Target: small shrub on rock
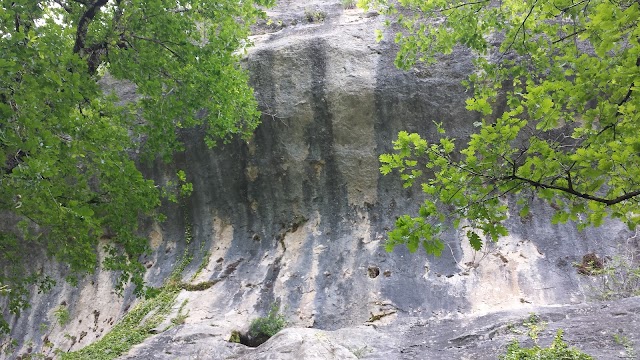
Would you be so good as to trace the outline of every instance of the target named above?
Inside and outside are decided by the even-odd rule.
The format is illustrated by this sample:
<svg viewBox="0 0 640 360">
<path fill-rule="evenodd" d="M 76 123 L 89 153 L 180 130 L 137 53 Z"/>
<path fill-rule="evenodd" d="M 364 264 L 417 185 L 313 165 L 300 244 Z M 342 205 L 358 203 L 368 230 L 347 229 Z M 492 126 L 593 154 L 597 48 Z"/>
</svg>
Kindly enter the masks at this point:
<svg viewBox="0 0 640 360">
<path fill-rule="evenodd" d="M 618 299 L 640 295 L 640 266 L 639 255 L 636 250 L 627 250 L 609 258 L 608 258 L 603 267 L 593 272 L 595 283 L 591 290 L 592 294 L 596 299 L 603 300 L 611 300 Z"/>
<path fill-rule="evenodd" d="M 253 347 L 256 347 L 265 342 L 271 337 L 281 330 L 286 326 L 286 321 L 284 315 L 279 312 L 279 306 L 273 305 L 266 317 L 261 317 L 253 320 L 247 333 L 245 339 L 241 338 L 243 344 Z"/>
<path fill-rule="evenodd" d="M 592 357 L 575 348 L 570 348 L 564 340 L 562 336 L 563 334 L 562 330 L 559 329 L 551 345 L 547 348 L 541 348 L 540 346 L 536 345 L 530 348 L 524 348 L 515 340 L 508 346 L 506 355 L 499 356 L 501 360 L 560 360 L 593 360 Z"/>
<path fill-rule="evenodd" d="M 356 6 L 356 0 L 342 0 L 342 5 L 344 9 L 354 9 Z"/>
<path fill-rule="evenodd" d="M 590 253 L 585 255 L 584 255 L 581 263 L 576 265 L 577 270 L 579 274 L 586 275 L 595 275 L 604 268 L 604 264 L 603 260 L 598 257 L 595 253 Z"/>
<path fill-rule="evenodd" d="M 233 330 L 230 337 L 228 341 L 234 343 L 241 343 L 241 335 L 239 331 L 235 330 Z"/>
<path fill-rule="evenodd" d="M 305 10 L 305 17 L 309 23 L 320 23 L 325 21 L 327 15 L 326 12 L 318 10 L 312 10 L 309 9 Z"/>
</svg>

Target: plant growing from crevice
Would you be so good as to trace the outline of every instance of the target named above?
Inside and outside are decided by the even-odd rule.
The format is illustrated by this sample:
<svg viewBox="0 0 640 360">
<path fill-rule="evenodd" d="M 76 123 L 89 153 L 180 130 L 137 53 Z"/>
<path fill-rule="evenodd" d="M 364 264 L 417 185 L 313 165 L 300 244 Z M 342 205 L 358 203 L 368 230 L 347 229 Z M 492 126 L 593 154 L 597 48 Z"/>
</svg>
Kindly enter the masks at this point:
<svg viewBox="0 0 640 360">
<path fill-rule="evenodd" d="M 114 359 L 130 350 L 135 345 L 140 343 L 152 334 L 154 329 L 167 319 L 181 289 L 181 278 L 184 270 L 193 259 L 186 249 L 184 255 L 162 287 L 158 288 L 149 288 L 148 297 L 139 303 L 122 318 L 106 335 L 96 342 L 77 351 L 58 354 L 61 360 L 109 360 Z M 177 322 L 185 320 L 187 314 L 182 314 L 182 310 L 187 302 L 183 302 L 176 318 Z M 170 327 L 176 324 L 172 321 Z"/>
<path fill-rule="evenodd" d="M 356 6 L 356 0 L 342 0 L 342 5 L 344 9 L 354 9 Z"/>
<path fill-rule="evenodd" d="M 220 281 L 220 279 L 216 279 L 199 282 L 194 284 L 190 283 L 198 277 L 202 271 L 208 264 L 210 260 L 210 252 L 205 252 L 203 260 L 198 269 L 191 277 L 189 282 L 182 281 L 182 274 L 188 265 L 193 259 L 193 257 L 186 248 L 183 257 L 183 258 L 178 266 L 168 280 L 169 284 L 182 290 L 191 291 L 202 291 L 211 287 Z M 201 245 L 201 250 L 204 248 Z"/>
<path fill-rule="evenodd" d="M 210 261 L 211 252 L 210 251 L 206 251 L 205 253 L 204 251 L 203 259 L 199 267 L 196 271 L 192 276 L 190 280 L 190 281 L 194 281 L 202 272 L 208 265 Z M 204 249 L 204 243 L 205 245 L 204 241 L 201 245 L 200 250 L 203 251 Z"/>
<path fill-rule="evenodd" d="M 214 285 L 220 281 L 220 279 L 215 279 L 213 280 L 205 281 L 196 283 L 194 284 L 182 282 L 179 285 L 180 289 L 188 291 L 203 291 L 210 288 Z"/>
<path fill-rule="evenodd" d="M 573 265 L 577 268 L 578 273 L 584 275 L 597 275 L 600 271 L 604 269 L 604 261 L 600 258 L 594 253 L 589 253 L 584 255 L 581 263 Z"/>
<path fill-rule="evenodd" d="M 189 311 L 187 309 L 187 313 L 183 313 L 184 308 L 188 302 L 188 299 L 185 299 L 182 303 L 175 317 L 171 319 L 171 323 L 175 325 L 181 325 L 185 323 L 189 315 Z"/>
<path fill-rule="evenodd" d="M 12 354 L 18 344 L 17 340 L 14 339 L 10 337 L 6 339 L 2 339 L 2 341 L 0 344 L 0 349 L 2 354 L 8 355 Z"/>
<path fill-rule="evenodd" d="M 515 334 L 525 334 L 534 341 L 535 344 L 537 345 L 540 333 L 546 329 L 547 323 L 540 318 L 540 316 L 534 313 L 530 313 L 528 317 L 522 321 L 520 325 L 511 323 L 507 325 L 507 330 Z M 520 328 L 522 327 L 526 328 L 523 330 Z"/>
<path fill-rule="evenodd" d="M 372 352 L 373 350 L 366 345 L 358 348 L 350 349 L 351 352 L 355 357 L 359 359 L 364 357 L 368 354 Z"/>
<path fill-rule="evenodd" d="M 283 21 L 279 19 L 274 21 L 274 19 L 270 18 L 266 21 L 266 23 L 265 24 L 270 27 L 273 28 L 277 29 L 285 27 Z"/>
<path fill-rule="evenodd" d="M 305 16 L 306 20 L 310 23 L 317 23 L 324 22 L 324 19 L 325 21 L 327 15 L 326 12 L 319 10 L 314 10 L 308 9 L 306 10 L 305 11 Z"/>
<path fill-rule="evenodd" d="M 541 320 L 539 316 L 534 313 L 531 313 L 528 318 L 523 324 L 528 330 L 527 334 L 537 345 L 539 335 L 546 327 L 547 323 Z"/>
<path fill-rule="evenodd" d="M 235 343 L 241 343 L 241 333 L 237 330 L 233 330 L 228 341 L 228 342 Z"/>
<path fill-rule="evenodd" d="M 78 351 L 67 353 L 61 355 L 61 360 L 82 360 L 86 359 L 99 360 L 107 360 L 114 359 L 128 351 L 133 346 L 140 343 L 145 339 L 151 335 L 153 329 L 159 325 L 169 314 L 179 292 L 178 288 L 170 286 L 165 286 L 161 290 L 155 297 L 145 300 L 137 305 L 134 309 L 127 313 L 122 320 L 115 325 L 112 330 L 98 341 Z"/>
<path fill-rule="evenodd" d="M 593 276 L 595 283 L 591 288 L 591 295 L 598 300 L 611 300 L 618 299 L 640 295 L 640 265 L 637 250 L 633 250 L 628 245 L 625 250 L 618 253 L 610 258 L 605 259 L 602 266 L 590 269 L 590 275 Z"/>
<path fill-rule="evenodd" d="M 633 344 L 629 338 L 627 336 L 619 334 L 614 334 L 613 337 L 615 342 L 620 345 L 624 347 L 625 351 L 625 355 L 624 358 L 633 359 L 637 359 L 635 350 Z"/>
<path fill-rule="evenodd" d="M 61 326 L 62 326 L 66 325 L 69 321 L 70 320 L 70 316 L 69 311 L 67 307 L 63 305 L 60 306 L 54 310 L 53 314 L 56 319 L 56 322 Z"/>
<path fill-rule="evenodd" d="M 274 303 L 266 316 L 257 318 L 252 321 L 249 330 L 246 334 L 239 334 L 240 343 L 250 347 L 256 347 L 265 342 L 281 330 L 286 326 L 286 320 L 284 316 L 280 311 L 280 307 Z M 235 338 L 232 331 L 231 342 Z"/>
<path fill-rule="evenodd" d="M 49 326 L 47 323 L 41 323 L 38 327 L 40 333 L 44 333 L 43 334 L 48 330 Z"/>
<path fill-rule="evenodd" d="M 280 309 L 278 305 L 273 305 L 270 310 L 266 317 L 261 317 L 253 320 L 250 327 L 249 334 L 256 336 L 263 335 L 270 337 L 274 335 L 285 327 L 286 323 L 284 315 L 280 313 Z"/>
<path fill-rule="evenodd" d="M 567 343 L 563 340 L 563 330 L 558 330 L 552 343 L 549 347 L 545 348 L 540 347 L 535 339 L 536 345 L 530 348 L 521 347 L 517 340 L 512 341 L 508 346 L 506 355 L 500 355 L 501 360 L 568 360 L 592 360 L 592 357 L 575 348 L 569 347 Z"/>
</svg>

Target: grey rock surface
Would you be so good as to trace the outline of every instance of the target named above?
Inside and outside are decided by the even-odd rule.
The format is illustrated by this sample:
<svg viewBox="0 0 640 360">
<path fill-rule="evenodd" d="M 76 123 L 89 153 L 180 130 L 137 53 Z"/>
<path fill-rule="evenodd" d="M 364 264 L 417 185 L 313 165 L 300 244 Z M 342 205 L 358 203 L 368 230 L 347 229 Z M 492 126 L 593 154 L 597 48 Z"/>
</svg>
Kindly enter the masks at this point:
<svg viewBox="0 0 640 360">
<path fill-rule="evenodd" d="M 608 335 L 599 336 L 590 322 L 598 309 L 637 343 L 637 298 L 622 302 L 625 315 L 617 316 L 597 303 L 586 305 L 594 279 L 578 274 L 572 264 L 581 260 L 584 254 L 612 255 L 622 246 L 638 247 L 637 237 L 622 224 L 611 222 L 602 227 L 579 232 L 574 225 L 550 225 L 551 208 L 536 202 L 527 218 L 512 217 L 507 221 L 512 234 L 478 254 L 465 243 L 462 232 L 451 231 L 446 235 L 447 249 L 439 259 L 406 252 L 404 248 L 388 254 L 381 246 L 397 215 L 415 212 L 422 198 L 418 190 L 404 189 L 396 177 L 379 175 L 378 154 L 389 151 L 399 130 L 417 132 L 431 140 L 437 137 L 433 121 L 442 122 L 449 134 L 462 142 L 472 131 L 478 116 L 465 110 L 466 89 L 459 84 L 472 70 L 469 55 L 461 50 L 443 57 L 432 67 L 403 72 L 393 67 L 394 43 L 387 41 L 376 43 L 374 29 L 382 27 L 382 16 L 355 9 L 343 9 L 340 0 L 283 1 L 267 13 L 272 21 L 258 26 L 245 62 L 263 113 L 262 124 L 249 142 L 235 141 L 211 150 L 206 147 L 198 130 L 184 132 L 187 148 L 171 166 L 157 164 L 146 171 L 161 183 L 178 169 L 185 169 L 194 186 L 194 195 L 183 204 L 165 206 L 168 222 L 147 224 L 146 231 L 154 251 L 145 260 L 149 285 L 161 286 L 187 250 L 195 256 L 182 278 L 189 282 L 215 281 L 214 287 L 200 291 L 181 291 L 176 304 L 187 302 L 185 324 L 149 338 L 124 358 L 142 359 L 197 358 L 282 359 L 308 353 L 309 359 L 347 358 L 362 349 L 364 358 L 396 359 L 489 359 L 508 342 L 507 321 L 521 319 L 532 311 L 549 315 L 549 329 L 566 325 L 567 339 L 585 342 L 605 360 L 619 350 Z M 18 344 L 6 358 L 12 359 L 32 349 L 53 356 L 53 349 L 78 350 L 103 336 L 137 301 L 128 290 L 122 298 L 112 293 L 113 274 L 98 271 L 75 288 L 63 283 L 48 294 L 34 294 L 33 307 L 12 322 L 12 337 Z M 273 303 L 279 303 L 292 327 L 255 350 L 226 342 L 232 330 L 246 331 L 253 318 L 265 315 Z M 54 312 L 62 303 L 69 307 L 71 322 L 56 326 Z M 135 95 L 130 86 L 108 83 L 124 99 Z M 324 14 L 324 20 L 309 19 L 309 12 Z"/>
<path fill-rule="evenodd" d="M 640 338 L 637 330 L 640 323 L 640 298 L 636 297 L 613 302 L 552 306 L 498 312 L 476 317 L 441 319 L 432 322 L 420 320 L 411 325 L 406 334 L 407 341 L 400 346 L 397 359 L 497 359 L 500 354 L 505 354 L 507 345 L 515 339 L 524 347 L 533 347 L 535 343 L 528 334 L 532 328 L 528 324 L 532 315 L 536 317 L 536 325 L 539 330 L 538 344 L 543 347 L 549 347 L 558 330 L 563 330 L 563 338 L 571 347 L 575 347 L 597 359 L 637 359 L 640 342 Z M 618 341 L 615 337 L 628 340 L 628 348 Z"/>
<path fill-rule="evenodd" d="M 543 347 L 549 346 L 558 330 L 564 330 L 564 341 L 597 359 L 637 359 L 640 339 L 637 329 L 640 324 L 640 297 L 611 302 L 557 306 L 551 306 L 496 312 L 481 316 L 455 315 L 443 318 L 421 318 L 409 317 L 385 326 L 373 325 L 343 328 L 333 331 L 304 328 L 287 328 L 256 348 L 250 348 L 228 342 L 208 329 L 197 325 L 187 325 L 175 328 L 157 336 L 145 344 L 134 349 L 129 355 L 122 358 L 127 360 L 160 359 L 224 359 L 271 360 L 410 359 L 457 359 L 482 360 L 497 359 L 500 354 L 504 354 L 509 343 L 516 340 L 524 347 L 532 347 L 535 343 L 528 334 L 536 325 L 538 344 Z M 533 313 L 536 321 L 530 321 Z"/>
</svg>

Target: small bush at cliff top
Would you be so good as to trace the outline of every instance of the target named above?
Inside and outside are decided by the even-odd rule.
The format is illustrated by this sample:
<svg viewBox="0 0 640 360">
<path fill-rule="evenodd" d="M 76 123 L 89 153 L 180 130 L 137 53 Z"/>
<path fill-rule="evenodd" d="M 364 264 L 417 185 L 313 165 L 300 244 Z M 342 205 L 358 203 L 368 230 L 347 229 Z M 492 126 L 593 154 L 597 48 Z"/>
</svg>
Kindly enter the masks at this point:
<svg viewBox="0 0 640 360">
<path fill-rule="evenodd" d="M 575 348 L 570 348 L 563 339 L 563 331 L 559 329 L 551 345 L 547 348 L 542 348 L 537 345 L 531 348 L 524 348 L 515 340 L 507 347 L 507 354 L 500 357 L 501 360 L 527 360 L 531 359 L 542 360 L 592 360 L 592 357 Z"/>
</svg>

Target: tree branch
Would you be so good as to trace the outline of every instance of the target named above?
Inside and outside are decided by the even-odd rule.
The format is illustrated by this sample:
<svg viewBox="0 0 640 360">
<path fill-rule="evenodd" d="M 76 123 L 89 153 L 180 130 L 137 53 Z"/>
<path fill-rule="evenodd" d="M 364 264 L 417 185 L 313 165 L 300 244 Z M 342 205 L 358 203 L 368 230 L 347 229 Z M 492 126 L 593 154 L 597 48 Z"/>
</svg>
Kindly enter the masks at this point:
<svg viewBox="0 0 640 360">
<path fill-rule="evenodd" d="M 462 7 L 471 5 L 475 5 L 489 2 L 489 0 L 479 0 L 477 1 L 468 2 L 464 3 L 460 3 L 456 5 L 446 8 L 444 8 L 440 11 L 447 11 L 455 9 Z"/>
<path fill-rule="evenodd" d="M 561 9 L 554 5 L 554 7 L 563 13 L 564 13 L 568 10 L 574 7 L 581 5 L 581 4 L 586 2 L 590 2 L 590 0 L 583 0 L 578 2 Z"/>
<path fill-rule="evenodd" d="M 170 48 L 164 43 L 156 39 L 155 39 L 144 37 L 133 35 L 131 35 L 131 37 L 137 39 L 151 42 L 161 46 L 162 47 L 168 51 L 177 58 L 182 59 L 182 57 L 176 52 Z"/>
<path fill-rule="evenodd" d="M 633 89 L 635 85 L 635 81 L 631 83 L 625 96 L 621 101 L 617 103 L 618 108 L 619 107 L 625 103 L 629 101 L 633 93 Z M 604 132 L 610 129 L 613 129 L 614 133 L 614 139 L 615 137 L 615 128 L 618 123 L 617 121 L 609 124 L 603 127 L 596 135 L 597 136 L 601 135 Z M 638 57 L 636 61 L 636 66 L 640 68 L 640 57 Z M 618 109 L 616 112 L 615 116 L 616 118 L 622 114 Z"/>
<path fill-rule="evenodd" d="M 85 55 L 84 54 L 85 43 L 89 25 L 96 15 L 101 7 L 107 4 L 109 0 L 96 0 L 93 4 L 89 5 L 89 7 L 79 20 L 73 52 L 81 56 Z M 84 4 L 86 2 L 80 2 Z"/>
<path fill-rule="evenodd" d="M 514 175 L 509 176 L 499 179 L 502 181 L 517 180 L 539 188 L 557 190 L 563 192 L 585 199 L 605 204 L 605 205 L 610 206 L 632 198 L 636 196 L 640 195 L 640 190 L 633 191 L 612 199 L 608 199 L 599 197 L 589 194 L 579 192 L 573 189 L 573 187 L 566 187 L 548 184 Z"/>
<path fill-rule="evenodd" d="M 95 74 L 102 61 L 102 57 L 107 53 L 108 47 L 107 42 L 100 42 L 102 43 L 93 44 L 85 48 L 84 51 L 87 56 L 87 60 L 88 70 L 90 74 Z"/>
<path fill-rule="evenodd" d="M 63 0 L 55 0 L 53 1 L 57 4 L 68 13 L 71 14 L 72 12 L 71 8 L 66 4 L 61 1 Z"/>
<path fill-rule="evenodd" d="M 628 91 L 625 96 L 617 105 L 620 106 L 627 102 L 630 98 L 633 92 L 633 89 L 635 85 L 635 82 L 633 82 L 629 87 Z M 640 67 L 640 57 L 638 57 L 636 61 L 636 67 Z M 616 115 L 620 115 L 620 113 L 618 111 Z"/>
<path fill-rule="evenodd" d="M 587 29 L 582 28 L 582 29 L 577 30 L 570 34 L 564 36 L 552 42 L 552 44 L 555 44 L 561 42 L 578 34 L 585 31 Z"/>
<path fill-rule="evenodd" d="M 538 0 L 536 0 L 531 7 L 528 12 L 525 18 L 520 24 L 514 36 L 513 40 L 507 48 L 502 54 L 498 60 L 497 62 L 500 63 L 503 58 L 511 49 L 515 42 L 520 31 L 523 30 L 523 43 L 526 39 L 526 29 L 524 29 L 526 21 L 528 20 L 537 4 Z"/>
</svg>

